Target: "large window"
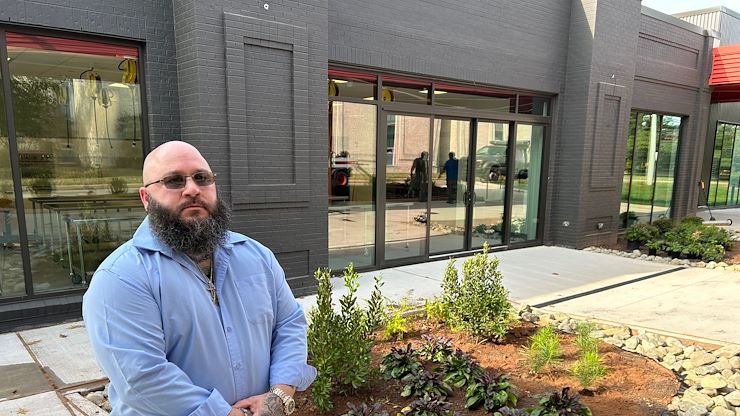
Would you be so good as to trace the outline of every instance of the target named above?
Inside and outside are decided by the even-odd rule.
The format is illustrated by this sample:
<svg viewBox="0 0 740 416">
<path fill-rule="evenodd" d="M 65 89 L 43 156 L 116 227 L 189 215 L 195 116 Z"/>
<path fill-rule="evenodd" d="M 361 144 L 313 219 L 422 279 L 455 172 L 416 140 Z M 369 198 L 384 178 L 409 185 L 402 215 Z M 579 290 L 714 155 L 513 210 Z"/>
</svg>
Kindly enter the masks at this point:
<svg viewBox="0 0 740 416">
<path fill-rule="evenodd" d="M 28 294 L 84 287 L 99 264 L 112 250 L 131 237 L 144 215 L 137 193 L 143 161 L 141 95 L 138 79 L 138 47 L 46 36 L 6 32 L 8 71 L 4 85 L 10 85 L 16 154 L 9 154 L 7 135 L 3 132 L 0 162 L 3 215 L 7 212 L 8 238 L 17 240 L 18 230 L 15 213 L 6 206 L 13 205 L 13 185 L 7 162 L 11 156 L 17 158 L 29 252 L 30 274 L 34 289 L 24 288 Z M 25 290 L 17 276 L 22 274 L 22 267 L 16 265 L 7 279 L 13 279 L 14 295 Z M 2 256 L 20 264 L 18 258 L 4 249 Z"/>
<path fill-rule="evenodd" d="M 734 124 L 717 122 L 716 129 L 710 181 L 706 195 L 708 205 L 738 205 L 740 201 L 740 128 Z"/>
<path fill-rule="evenodd" d="M 681 118 L 677 116 L 636 112 L 632 112 L 631 116 L 623 181 L 620 215 L 620 228 L 624 228 L 636 222 L 649 222 L 661 218 L 670 218 L 680 134 Z"/>
<path fill-rule="evenodd" d="M 329 244 L 329 266 L 334 269 L 343 269 L 351 262 L 356 267 L 368 266 L 374 264 L 375 230 L 375 216 L 374 193 L 376 157 L 376 105 L 334 101 L 330 103 L 330 132 L 329 201 L 328 232 Z"/>
</svg>

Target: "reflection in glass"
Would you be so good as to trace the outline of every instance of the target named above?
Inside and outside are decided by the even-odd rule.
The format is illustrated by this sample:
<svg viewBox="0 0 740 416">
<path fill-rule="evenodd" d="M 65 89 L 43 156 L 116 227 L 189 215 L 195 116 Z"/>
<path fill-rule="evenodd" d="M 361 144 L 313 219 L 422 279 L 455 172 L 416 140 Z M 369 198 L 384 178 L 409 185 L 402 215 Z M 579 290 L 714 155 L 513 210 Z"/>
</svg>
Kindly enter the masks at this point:
<svg viewBox="0 0 740 416">
<path fill-rule="evenodd" d="M 330 70 L 328 82 L 328 97 L 340 97 L 345 98 L 349 97 L 370 100 L 375 99 L 376 79 L 374 75 L 335 70 Z"/>
<path fill-rule="evenodd" d="M 519 95 L 518 102 L 518 113 L 523 114 L 531 114 L 545 116 L 549 116 L 549 98 L 533 96 L 523 95 Z"/>
<path fill-rule="evenodd" d="M 639 125 L 636 133 L 635 152 L 629 197 L 629 216 L 628 221 L 650 222 L 655 181 L 655 154 L 657 150 L 659 121 L 659 115 L 653 114 L 638 113 L 638 119 Z"/>
<path fill-rule="evenodd" d="M 140 87 L 137 82 L 136 67 L 137 48 L 121 47 L 99 43 L 46 37 L 9 34 L 8 49 L 14 113 L 27 228 L 29 238 L 32 276 L 36 293 L 84 286 L 100 263 L 109 253 L 131 237 L 144 215 L 137 191 L 141 181 L 141 168 L 143 160 Z"/>
<path fill-rule="evenodd" d="M 542 157 L 542 153 L 544 138 L 544 126 L 518 124 L 516 130 L 516 140 L 514 154 L 515 159 L 513 172 L 514 178 L 512 202 L 511 231 L 510 242 L 529 241 L 537 238 L 537 225 Z"/>
<path fill-rule="evenodd" d="M 732 160 L 728 194 L 728 205 L 737 205 L 740 198 L 740 129 L 735 128 L 735 134 L 732 155 Z"/>
<path fill-rule="evenodd" d="M 629 132 L 628 134 L 627 149 L 625 157 L 625 164 L 621 196 L 619 223 L 619 228 L 625 228 L 633 223 L 635 218 L 630 218 L 629 207 L 629 195 L 632 175 L 635 137 L 637 125 L 637 113 L 633 112 L 630 117 Z"/>
<path fill-rule="evenodd" d="M 419 104 L 429 104 L 429 93 L 432 83 L 392 76 L 388 76 L 383 79 L 383 89 L 380 95 L 381 100 L 387 102 L 401 102 Z"/>
<path fill-rule="evenodd" d="M 330 156 L 328 173 L 330 186 L 328 216 L 329 267 L 333 269 L 345 269 L 350 262 L 356 267 L 374 265 L 375 229 L 375 211 L 374 194 L 376 155 L 376 106 L 335 101 L 330 103 Z"/>
<path fill-rule="evenodd" d="M 509 138 L 509 123 L 502 123 L 484 122 L 480 121 L 477 125 L 477 131 L 475 159 L 475 202 L 473 207 L 472 236 L 472 248 L 481 248 L 486 241 L 490 245 L 501 245 L 503 241 L 503 229 L 507 167 L 507 145 Z"/>
<path fill-rule="evenodd" d="M 652 221 L 663 218 L 670 218 L 670 212 L 672 201 L 675 172 L 678 149 L 679 133 L 679 129 L 681 121 L 680 117 L 672 116 L 661 116 L 661 122 L 660 137 L 656 170 L 656 181 L 653 205 Z"/>
<path fill-rule="evenodd" d="M 426 241 L 427 209 L 430 168 L 429 163 L 429 140 L 430 118 L 388 114 L 387 123 L 388 143 L 392 143 L 393 149 L 385 156 L 392 159 L 386 161 L 385 251 L 385 260 L 422 256 L 427 253 Z"/>
<path fill-rule="evenodd" d="M 719 168 L 725 128 L 732 128 L 733 126 L 722 123 L 718 123 L 715 135 L 715 139 L 713 151 L 713 155 L 711 169 L 710 183 L 708 192 L 709 196 L 708 204 L 712 205 L 716 205 L 716 202 L 719 185 L 718 180 L 719 172 Z"/>
<path fill-rule="evenodd" d="M 433 180 L 430 219 L 430 253 L 434 254 L 443 252 L 460 251 L 465 248 L 465 212 L 466 208 L 464 199 L 468 160 L 468 151 L 470 136 L 470 121 L 436 118 L 434 121 L 433 140 L 432 171 L 434 175 Z"/>
<path fill-rule="evenodd" d="M 11 168 L 6 119 L 6 111 L 4 105 L 4 88 L 0 77 L 0 297 L 21 296 L 26 294 L 20 245 L 17 214 L 15 205 L 16 201 L 14 191 Z"/>
<path fill-rule="evenodd" d="M 680 135 L 681 118 L 677 116 L 633 112 L 631 116 L 622 192 L 619 226 L 625 228 L 636 222 L 650 222 L 657 219 L 670 217 Z"/>
<path fill-rule="evenodd" d="M 434 104 L 440 106 L 467 109 L 485 110 L 503 112 L 514 112 L 514 104 L 516 101 L 516 95 L 493 94 L 482 91 L 477 93 L 473 91 L 465 93 L 460 92 L 456 92 L 442 88 L 436 88 L 434 94 Z"/>
</svg>

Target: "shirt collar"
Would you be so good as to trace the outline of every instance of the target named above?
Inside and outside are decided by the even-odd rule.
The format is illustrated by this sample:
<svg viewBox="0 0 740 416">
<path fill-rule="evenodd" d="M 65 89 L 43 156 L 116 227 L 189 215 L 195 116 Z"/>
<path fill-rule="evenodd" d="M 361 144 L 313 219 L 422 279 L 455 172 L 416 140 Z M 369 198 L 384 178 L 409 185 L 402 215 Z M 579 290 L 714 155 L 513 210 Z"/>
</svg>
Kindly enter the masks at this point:
<svg viewBox="0 0 740 416">
<path fill-rule="evenodd" d="M 135 232 L 132 239 L 133 245 L 137 247 L 153 251 L 159 251 L 171 257 L 173 256 L 173 252 L 172 248 L 164 244 L 153 234 L 151 230 L 148 215 L 142 222 Z M 241 234 L 228 231 L 226 242 L 222 247 L 229 250 L 233 245 L 247 240 L 247 237 Z"/>
</svg>

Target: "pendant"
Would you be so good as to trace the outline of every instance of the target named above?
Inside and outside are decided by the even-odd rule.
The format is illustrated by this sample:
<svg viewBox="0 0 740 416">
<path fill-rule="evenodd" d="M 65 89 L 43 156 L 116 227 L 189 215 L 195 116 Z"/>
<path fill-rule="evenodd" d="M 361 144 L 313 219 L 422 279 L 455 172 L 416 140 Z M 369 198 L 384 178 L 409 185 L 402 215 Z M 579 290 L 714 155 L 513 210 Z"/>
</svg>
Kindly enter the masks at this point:
<svg viewBox="0 0 740 416">
<path fill-rule="evenodd" d="M 208 282 L 208 289 L 207 289 L 210 295 L 212 301 L 214 305 L 217 305 L 218 303 L 216 291 L 216 289 L 212 282 Z"/>
</svg>

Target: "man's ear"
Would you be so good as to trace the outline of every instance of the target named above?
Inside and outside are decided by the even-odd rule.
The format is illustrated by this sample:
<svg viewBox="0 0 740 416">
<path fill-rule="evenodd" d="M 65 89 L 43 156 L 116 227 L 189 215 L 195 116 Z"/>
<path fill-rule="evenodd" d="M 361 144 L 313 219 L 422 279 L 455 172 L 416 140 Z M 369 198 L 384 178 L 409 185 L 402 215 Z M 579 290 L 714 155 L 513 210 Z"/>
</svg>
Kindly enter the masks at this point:
<svg viewBox="0 0 740 416">
<path fill-rule="evenodd" d="M 139 195 L 145 210 L 146 211 L 148 210 L 149 200 L 149 194 L 146 188 L 142 187 L 140 188 L 139 189 Z"/>
</svg>

